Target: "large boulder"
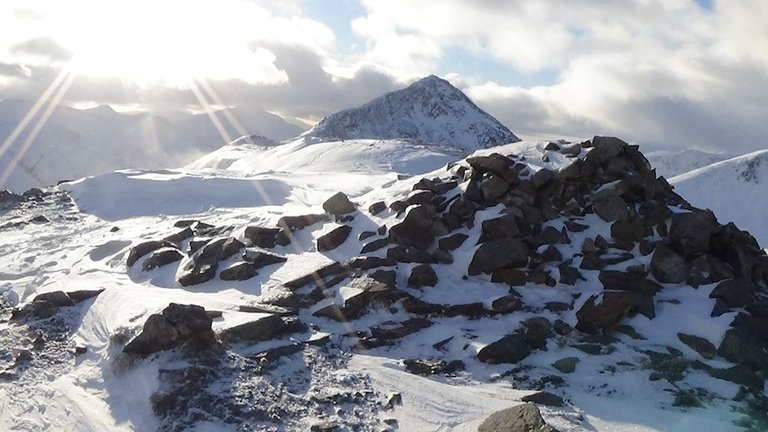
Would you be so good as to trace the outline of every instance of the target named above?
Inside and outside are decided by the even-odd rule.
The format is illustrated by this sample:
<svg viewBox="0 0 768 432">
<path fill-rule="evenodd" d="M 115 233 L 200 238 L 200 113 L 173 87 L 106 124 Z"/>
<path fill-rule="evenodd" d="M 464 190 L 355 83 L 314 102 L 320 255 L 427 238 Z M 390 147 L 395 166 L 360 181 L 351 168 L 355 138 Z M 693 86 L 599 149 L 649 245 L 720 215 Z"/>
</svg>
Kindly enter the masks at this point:
<svg viewBox="0 0 768 432">
<path fill-rule="evenodd" d="M 141 333 L 132 340 L 123 348 L 123 352 L 143 356 L 164 350 L 182 346 L 198 349 L 208 349 L 214 347 L 217 343 L 212 327 L 212 319 L 203 307 L 195 305 L 183 305 L 172 303 L 159 314 L 152 314 L 145 323 Z"/>
<path fill-rule="evenodd" d="M 727 305 L 732 308 L 742 307 L 754 301 L 755 298 L 753 293 L 754 289 L 750 281 L 743 279 L 732 279 L 720 282 L 713 290 L 710 294 L 710 298 L 713 298 L 721 300 Z"/>
<path fill-rule="evenodd" d="M 493 413 L 478 428 L 478 432 L 558 432 L 553 427 L 547 424 L 542 417 L 538 408 L 533 402 L 529 402 L 517 406 Z"/>
<path fill-rule="evenodd" d="M 81 290 L 68 292 L 55 291 L 39 294 L 32 301 L 21 308 L 13 311 L 11 319 L 15 320 L 19 320 L 27 318 L 36 318 L 45 319 L 54 315 L 62 307 L 74 306 L 75 305 L 100 294 L 104 290 Z"/>
<path fill-rule="evenodd" d="M 715 217 L 711 211 L 695 210 L 689 213 L 678 213 L 672 216 L 672 220 L 669 232 L 669 239 L 671 243 L 671 247 L 679 253 L 686 255 L 690 255 L 703 253 L 708 250 L 711 236 L 717 226 L 717 222 Z"/>
<path fill-rule="evenodd" d="M 430 208 L 424 205 L 420 205 L 411 209 L 407 214 L 404 220 L 400 223 L 391 227 L 389 231 L 389 237 L 392 242 L 399 245 L 414 247 L 423 250 L 427 249 L 435 239 L 431 228 L 434 223 L 434 215 Z"/>
<path fill-rule="evenodd" d="M 477 357 L 482 362 L 491 364 L 510 363 L 516 363 L 528 357 L 531 353 L 531 349 L 528 344 L 526 334 L 519 332 L 504 337 L 484 347 L 478 352 Z"/>
<path fill-rule="evenodd" d="M 413 268 L 408 279 L 408 287 L 419 288 L 426 286 L 434 287 L 438 281 L 438 276 L 432 267 L 428 264 L 422 264 Z"/>
<path fill-rule="evenodd" d="M 486 156 L 471 157 L 466 160 L 472 168 L 474 173 L 478 178 L 487 172 L 499 177 L 512 186 L 516 185 L 520 182 L 517 170 L 515 168 L 515 161 L 507 157 L 496 153 Z"/>
<path fill-rule="evenodd" d="M 525 243 L 517 239 L 502 239 L 484 243 L 479 246 L 469 266 L 468 271 L 470 275 L 476 275 L 482 273 L 490 274 L 499 269 L 504 268 L 524 267 L 528 261 L 529 249 Z"/>
<path fill-rule="evenodd" d="M 250 241 L 252 245 L 265 248 L 274 248 L 276 243 L 276 238 L 281 229 L 277 228 L 270 228 L 255 226 L 249 226 L 245 228 L 244 235 Z"/>
<path fill-rule="evenodd" d="M 599 274 L 598 278 L 606 290 L 613 290 L 628 291 L 642 294 L 652 296 L 662 289 L 661 285 L 640 275 L 634 273 L 618 271 L 604 271 Z"/>
<path fill-rule="evenodd" d="M 655 249 L 650 264 L 651 271 L 655 279 L 662 283 L 682 283 L 686 281 L 690 275 L 690 268 L 686 260 L 671 249 L 663 244 L 658 244 Z"/>
<path fill-rule="evenodd" d="M 331 214 L 336 215 L 341 215 L 354 212 L 356 210 L 354 205 L 343 192 L 338 192 L 329 198 L 324 202 L 322 206 L 325 211 Z"/>
<path fill-rule="evenodd" d="M 168 264 L 182 260 L 185 256 L 182 252 L 175 248 L 170 248 L 166 247 L 153 251 L 147 259 L 142 264 L 142 271 L 148 271 Z"/>
</svg>

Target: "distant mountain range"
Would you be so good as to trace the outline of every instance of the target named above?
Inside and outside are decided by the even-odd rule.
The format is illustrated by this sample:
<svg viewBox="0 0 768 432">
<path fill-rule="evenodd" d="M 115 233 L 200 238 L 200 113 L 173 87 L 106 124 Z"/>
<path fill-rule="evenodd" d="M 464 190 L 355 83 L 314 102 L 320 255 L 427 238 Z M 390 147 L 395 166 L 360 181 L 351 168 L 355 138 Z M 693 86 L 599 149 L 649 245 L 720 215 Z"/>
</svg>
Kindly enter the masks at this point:
<svg viewBox="0 0 768 432">
<path fill-rule="evenodd" d="M 57 107 L 29 148 L 19 157 L 20 149 L 27 135 L 23 133 L 6 152 L 0 156 L 0 178 L 6 177 L 0 188 L 20 192 L 29 188 L 54 184 L 61 179 L 73 179 L 124 168 L 158 169 L 183 165 L 226 144 L 206 114 L 193 114 L 179 113 L 167 116 L 152 115 L 147 113 L 130 114 L 117 112 L 105 105 L 90 109 L 81 110 L 63 106 Z M 261 109 L 235 109 L 231 111 L 246 131 L 268 136 L 276 141 L 299 135 L 305 129 Z M 31 108 L 31 102 L 15 100 L 0 101 L 0 143 L 8 137 Z M 222 114 L 217 114 L 232 138 L 241 135 L 227 121 Z M 32 130 L 33 121 L 26 131 Z"/>
</svg>

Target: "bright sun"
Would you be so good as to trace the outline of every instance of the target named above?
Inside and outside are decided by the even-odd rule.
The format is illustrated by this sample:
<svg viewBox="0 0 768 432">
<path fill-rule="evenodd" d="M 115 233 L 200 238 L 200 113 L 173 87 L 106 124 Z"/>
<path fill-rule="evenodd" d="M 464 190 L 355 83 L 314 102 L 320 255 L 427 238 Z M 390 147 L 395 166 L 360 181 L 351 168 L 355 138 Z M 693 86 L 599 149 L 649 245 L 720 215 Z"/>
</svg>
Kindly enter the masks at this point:
<svg viewBox="0 0 768 432">
<path fill-rule="evenodd" d="M 170 0 L 75 0 L 64 2 L 53 2 L 50 17 L 51 30 L 63 46 L 74 53 L 71 66 L 78 75 L 97 77 L 114 77 L 139 82 L 161 81 L 182 86 L 197 78 L 217 80 L 238 79 L 253 83 L 285 81 L 285 74 L 274 66 L 274 54 L 264 48 L 250 48 L 247 41 L 259 36 L 258 23 L 252 21 L 249 27 L 243 17 L 258 18 L 259 9 L 242 0 L 222 0 L 213 2 Z"/>
</svg>

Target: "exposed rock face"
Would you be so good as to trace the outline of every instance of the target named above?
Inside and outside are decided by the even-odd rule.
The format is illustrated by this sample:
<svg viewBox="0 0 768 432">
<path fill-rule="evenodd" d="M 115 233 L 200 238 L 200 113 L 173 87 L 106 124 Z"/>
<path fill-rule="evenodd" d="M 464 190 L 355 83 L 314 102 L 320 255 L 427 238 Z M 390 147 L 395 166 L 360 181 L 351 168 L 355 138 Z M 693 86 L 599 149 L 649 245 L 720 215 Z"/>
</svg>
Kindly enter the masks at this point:
<svg viewBox="0 0 768 432">
<path fill-rule="evenodd" d="M 529 249 L 521 240 L 513 239 L 501 239 L 494 241 L 484 243 L 477 249 L 468 270 L 470 275 L 474 275 L 482 273 L 489 274 L 499 269 L 506 268 L 524 267 L 528 262 Z"/>
<path fill-rule="evenodd" d="M 389 239 L 394 243 L 404 246 L 408 246 L 423 250 L 429 247 L 434 240 L 434 236 L 431 230 L 434 220 L 434 216 L 428 207 L 421 205 L 411 209 L 402 222 L 391 227 L 389 231 Z"/>
<path fill-rule="evenodd" d="M 222 331 L 221 336 L 222 340 L 229 343 L 242 342 L 257 342 L 266 340 L 286 334 L 305 330 L 306 328 L 301 322 L 296 319 L 290 318 L 283 318 L 277 315 L 268 315 L 268 316 L 243 324 Z"/>
<path fill-rule="evenodd" d="M 214 347 L 217 342 L 211 326 L 212 320 L 203 307 L 195 305 L 183 305 L 172 303 L 161 312 L 161 314 L 152 314 L 144 324 L 142 332 L 132 340 L 123 348 L 123 352 L 142 356 L 146 356 L 156 352 L 173 348 L 183 345 L 195 349 L 209 349 Z"/>
<path fill-rule="evenodd" d="M 148 271 L 171 263 L 179 261 L 185 257 L 185 256 L 182 252 L 175 248 L 162 248 L 152 252 L 148 258 L 142 263 L 142 271 Z"/>
<path fill-rule="evenodd" d="M 174 244 L 168 241 L 158 241 L 154 240 L 145 242 L 133 247 L 130 251 L 126 261 L 127 266 L 130 267 L 142 257 L 158 249 L 163 248 L 175 248 Z"/>
<path fill-rule="evenodd" d="M 44 319 L 49 318 L 57 313 L 60 308 L 75 305 L 100 294 L 104 290 L 80 290 L 71 292 L 55 291 L 49 292 L 37 295 L 32 302 L 19 309 L 14 310 L 11 318 L 14 320 L 31 319 Z"/>
</svg>

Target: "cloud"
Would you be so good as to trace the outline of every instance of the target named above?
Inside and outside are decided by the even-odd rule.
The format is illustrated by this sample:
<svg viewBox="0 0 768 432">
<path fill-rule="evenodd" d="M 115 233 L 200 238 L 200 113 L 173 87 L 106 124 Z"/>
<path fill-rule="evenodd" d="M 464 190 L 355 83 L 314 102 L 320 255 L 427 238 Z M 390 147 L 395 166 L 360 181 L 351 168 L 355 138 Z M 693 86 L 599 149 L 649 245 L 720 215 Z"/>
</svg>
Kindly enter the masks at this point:
<svg viewBox="0 0 768 432">
<path fill-rule="evenodd" d="M 48 60 L 61 61 L 66 61 L 72 57 L 72 52 L 63 47 L 51 38 L 46 36 L 30 39 L 25 41 L 11 46 L 9 51 L 14 54 L 39 56 Z"/>
</svg>

